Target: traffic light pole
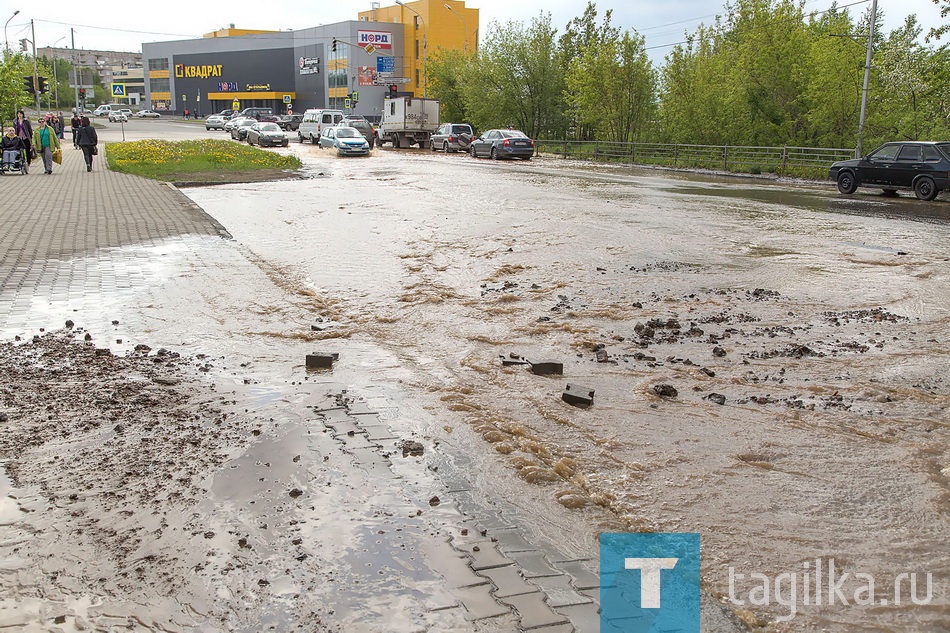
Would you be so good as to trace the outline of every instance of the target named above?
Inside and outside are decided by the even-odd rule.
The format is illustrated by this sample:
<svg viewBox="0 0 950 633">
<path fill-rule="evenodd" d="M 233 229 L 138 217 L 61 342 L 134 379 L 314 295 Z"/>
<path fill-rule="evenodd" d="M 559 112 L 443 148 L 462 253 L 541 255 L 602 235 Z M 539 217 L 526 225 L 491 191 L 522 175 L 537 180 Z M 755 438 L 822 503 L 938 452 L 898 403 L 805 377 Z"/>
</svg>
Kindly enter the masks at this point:
<svg viewBox="0 0 950 633">
<path fill-rule="evenodd" d="M 33 59 L 33 82 L 37 117 L 39 116 L 41 108 L 40 99 L 39 81 L 38 76 L 36 51 L 35 40 L 35 27 L 34 22 L 31 18 L 32 49 Z"/>
</svg>

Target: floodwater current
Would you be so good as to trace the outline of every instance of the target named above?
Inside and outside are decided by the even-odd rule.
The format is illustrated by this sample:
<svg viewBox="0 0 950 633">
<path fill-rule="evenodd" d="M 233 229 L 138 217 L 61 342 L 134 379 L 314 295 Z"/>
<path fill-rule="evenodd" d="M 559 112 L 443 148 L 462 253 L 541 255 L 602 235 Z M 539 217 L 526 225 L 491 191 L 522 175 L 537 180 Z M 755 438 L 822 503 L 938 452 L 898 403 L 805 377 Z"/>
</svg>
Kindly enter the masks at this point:
<svg viewBox="0 0 950 633">
<path fill-rule="evenodd" d="M 52 300 L 28 322 L 6 323 L 4 334 L 57 325 L 79 308 L 98 339 L 142 340 L 217 359 L 245 378 L 240 389 L 252 408 L 276 407 L 285 414 L 282 427 L 209 481 L 208 505 L 242 507 L 227 519 L 250 524 L 267 518 L 274 477 L 300 477 L 287 462 L 276 476 L 270 465 L 308 445 L 314 462 L 332 456 L 322 476 L 332 483 L 340 449 L 316 433 L 304 382 L 330 379 L 367 403 L 401 436 L 419 437 L 462 470 L 473 498 L 487 507 L 504 500 L 529 540 L 555 543 L 567 559 L 596 559 L 599 532 L 640 530 L 701 533 L 703 585 L 749 623 L 775 631 L 950 631 L 950 208 L 945 195 L 932 203 L 867 193 L 842 197 L 830 185 L 582 164 L 542 156 L 526 163 L 476 160 L 462 154 L 376 150 L 370 158 L 339 158 L 310 145 L 292 145 L 305 163 L 305 179 L 187 189 L 184 193 L 227 229 L 234 241 L 189 237 L 150 249 L 125 249 L 63 264 L 65 270 L 95 269 L 97 257 L 120 259 L 129 282 L 105 294 L 102 306 Z M 330 490 L 299 530 L 326 550 L 320 564 L 339 573 L 338 616 L 345 626 L 400 611 L 399 604 L 441 605 L 435 567 L 383 559 L 387 595 L 364 601 L 354 589 L 377 576 L 369 561 L 404 546 L 404 535 L 423 528 L 411 514 L 396 520 L 365 508 L 408 508 L 405 497 L 425 498 L 426 475 L 405 464 L 405 488 L 369 474 Z M 306 376 L 303 357 L 314 351 L 340 354 L 330 376 Z M 568 383 L 594 392 L 592 407 L 574 408 L 560 397 Z M 525 364 L 503 364 L 501 360 L 562 363 L 564 375 L 534 375 Z M 386 631 L 449 630 L 444 621 L 393 623 Z M 277 596 L 303 593 L 304 580 L 274 587 Z M 441 544 L 430 542 L 420 558 L 442 560 Z M 278 609 L 257 623 L 282 627 Z M 346 539 L 366 547 L 339 556 Z M 339 531 L 320 529 L 334 511 Z M 828 576 L 846 576 L 835 594 Z M 270 553 L 266 534 L 256 546 Z"/>
<path fill-rule="evenodd" d="M 732 598 L 745 619 L 791 630 L 935 630 L 949 626 L 950 531 L 948 521 L 950 386 L 950 210 L 945 199 L 932 203 L 867 194 L 844 199 L 829 185 L 777 185 L 771 182 L 539 160 L 526 163 L 475 161 L 466 156 L 384 151 L 366 160 L 337 159 L 312 149 L 309 180 L 188 190 L 188 195 L 216 219 L 287 289 L 310 297 L 313 319 L 331 322 L 319 344 L 346 351 L 354 359 L 344 380 L 358 389 L 389 384 L 388 396 L 418 405 L 424 430 L 473 458 L 482 492 L 521 500 L 528 516 L 539 509 L 576 518 L 553 522 L 553 537 L 575 542 L 578 552 L 595 553 L 597 530 L 689 531 L 702 533 L 704 581 L 716 595 Z M 796 608 L 754 593 L 753 577 L 805 579 L 819 565 L 876 578 L 868 599 L 848 584 L 846 604 L 799 595 Z M 903 573 L 932 574 L 932 599 L 921 607 L 893 580 Z M 276 307 L 257 313 L 269 337 L 294 337 L 301 326 Z M 562 362 L 564 376 L 536 376 L 521 366 L 502 366 L 499 356 Z M 559 398 L 568 381 L 595 390 L 592 408 L 574 409 Z M 245 306 L 222 306 L 224 319 L 234 310 L 256 310 L 250 293 Z"/>
</svg>

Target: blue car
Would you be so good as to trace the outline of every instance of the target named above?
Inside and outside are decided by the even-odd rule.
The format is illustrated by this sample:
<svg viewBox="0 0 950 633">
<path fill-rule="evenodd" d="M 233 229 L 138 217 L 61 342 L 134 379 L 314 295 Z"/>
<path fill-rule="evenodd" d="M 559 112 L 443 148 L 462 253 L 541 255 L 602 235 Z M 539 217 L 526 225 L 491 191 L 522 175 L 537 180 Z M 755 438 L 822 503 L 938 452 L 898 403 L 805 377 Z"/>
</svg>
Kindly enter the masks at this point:
<svg viewBox="0 0 950 633">
<path fill-rule="evenodd" d="M 339 155 L 345 156 L 362 155 L 368 155 L 370 150 L 370 145 L 359 130 L 355 128 L 346 126 L 326 127 L 320 137 L 319 147 L 324 148 L 335 148 Z"/>
</svg>

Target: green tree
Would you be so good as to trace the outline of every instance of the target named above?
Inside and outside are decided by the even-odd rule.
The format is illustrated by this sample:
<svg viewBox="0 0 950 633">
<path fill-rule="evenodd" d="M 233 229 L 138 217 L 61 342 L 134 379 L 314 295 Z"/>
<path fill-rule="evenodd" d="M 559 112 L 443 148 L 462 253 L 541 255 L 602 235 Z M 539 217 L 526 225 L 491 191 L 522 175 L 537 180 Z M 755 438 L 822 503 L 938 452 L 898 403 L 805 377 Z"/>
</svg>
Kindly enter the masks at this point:
<svg viewBox="0 0 950 633">
<path fill-rule="evenodd" d="M 465 82 L 465 108 L 475 126 L 480 129 L 511 125 L 536 138 L 541 135 L 560 136 L 564 130 L 564 72 L 556 63 L 556 30 L 551 27 L 550 14 L 543 13 L 526 27 L 521 22 L 509 22 L 503 26 L 496 23 L 490 25 L 488 35 Z"/>
<path fill-rule="evenodd" d="M 23 77 L 33 75 L 33 68 L 32 59 L 27 57 L 24 53 L 5 51 L 2 66 L 0 66 L 0 116 L 6 123 L 15 119 L 15 112 L 20 109 L 26 109 L 35 104 L 34 96 L 27 91 L 24 85 Z"/>
<path fill-rule="evenodd" d="M 571 64 L 566 78 L 568 103 L 573 107 L 579 123 L 594 131 L 598 139 L 623 142 L 645 139 L 655 111 L 657 76 L 646 53 L 643 37 L 628 32 L 618 39 L 599 41 L 589 46 Z"/>
<path fill-rule="evenodd" d="M 950 32 L 950 23 L 945 22 L 945 23 L 931 28 L 927 36 L 928 40 L 933 37 L 938 40 L 944 35 Z M 947 19 L 950 14 L 950 0 L 933 0 L 934 4 L 941 7 L 940 15 L 942 19 Z"/>
<path fill-rule="evenodd" d="M 432 97 L 440 101 L 440 117 L 441 121 L 460 122 L 468 122 L 470 119 L 465 106 L 464 88 L 467 77 L 474 74 L 471 70 L 475 58 L 456 50 L 446 50 L 441 48 L 428 60 L 429 92 Z"/>
</svg>

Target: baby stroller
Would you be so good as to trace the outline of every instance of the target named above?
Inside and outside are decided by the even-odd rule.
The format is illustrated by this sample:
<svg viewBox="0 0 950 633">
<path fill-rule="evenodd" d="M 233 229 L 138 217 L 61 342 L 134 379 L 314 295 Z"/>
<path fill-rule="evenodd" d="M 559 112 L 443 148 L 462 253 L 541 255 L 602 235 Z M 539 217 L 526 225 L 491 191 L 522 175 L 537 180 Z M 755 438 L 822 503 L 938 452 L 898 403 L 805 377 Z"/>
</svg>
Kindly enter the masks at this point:
<svg viewBox="0 0 950 633">
<path fill-rule="evenodd" d="M 29 166 L 29 161 L 25 154 L 23 148 L 16 150 L 14 161 L 11 163 L 5 160 L 0 165 L 0 175 L 6 175 L 7 172 L 18 172 L 24 175 L 28 174 Z"/>
</svg>

